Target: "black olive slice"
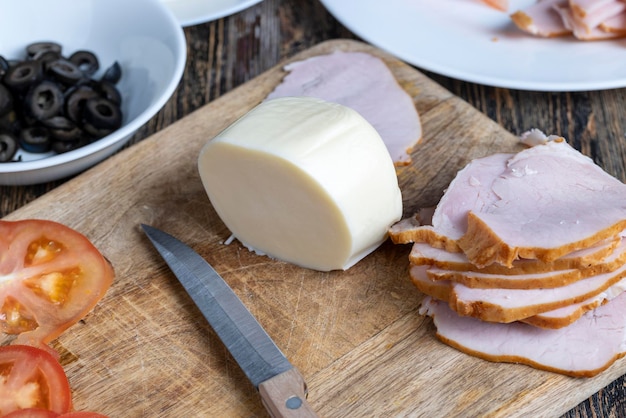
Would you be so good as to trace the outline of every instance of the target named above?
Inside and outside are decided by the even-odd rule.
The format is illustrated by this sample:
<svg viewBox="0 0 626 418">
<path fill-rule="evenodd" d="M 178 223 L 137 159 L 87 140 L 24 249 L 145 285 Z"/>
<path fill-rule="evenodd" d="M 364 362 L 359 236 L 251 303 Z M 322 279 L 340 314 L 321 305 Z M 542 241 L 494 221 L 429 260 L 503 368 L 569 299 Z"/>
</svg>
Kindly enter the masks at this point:
<svg viewBox="0 0 626 418">
<path fill-rule="evenodd" d="M 63 58 L 48 63 L 47 72 L 56 80 L 65 85 L 70 86 L 75 85 L 84 78 L 83 72 L 72 62 Z"/>
<path fill-rule="evenodd" d="M 5 115 L 13 109 L 13 97 L 10 91 L 2 84 L 0 84 L 0 116 Z"/>
<path fill-rule="evenodd" d="M 51 145 L 51 149 L 55 152 L 59 154 L 65 153 L 81 147 L 87 144 L 85 142 L 80 140 L 70 141 L 61 140 L 57 141 L 53 141 Z"/>
<path fill-rule="evenodd" d="M 4 84 L 13 91 L 17 92 L 21 92 L 25 91 L 33 85 L 42 80 L 43 76 L 42 66 L 40 62 L 36 61 L 22 61 L 15 65 L 11 65 L 3 79 Z"/>
<path fill-rule="evenodd" d="M 48 152 L 51 148 L 51 143 L 49 131 L 44 126 L 35 126 L 23 129 L 20 133 L 20 140 L 19 142 L 22 148 L 26 151 L 34 153 L 43 153 Z"/>
<path fill-rule="evenodd" d="M 109 100 L 102 98 L 91 98 L 85 104 L 85 108 L 83 113 L 84 121 L 97 129 L 116 129 L 120 127 L 122 123 L 122 115 L 119 107 Z"/>
<path fill-rule="evenodd" d="M 8 60 L 1 55 L 0 56 L 0 80 L 1 82 L 3 77 L 9 69 L 10 65 Z"/>
<path fill-rule="evenodd" d="M 75 52 L 69 57 L 69 61 L 75 64 L 84 74 L 88 76 L 92 76 L 99 68 L 99 62 L 95 54 L 90 51 L 84 50 L 80 50 Z"/>
<path fill-rule="evenodd" d="M 25 97 L 24 102 L 25 108 L 34 119 L 41 121 L 51 118 L 56 115 L 62 110 L 64 98 L 63 93 L 57 84 L 50 81 L 43 81 L 30 89 Z"/>
<path fill-rule="evenodd" d="M 95 139 L 99 139 L 104 137 L 110 134 L 115 131 L 115 129 L 99 128 L 95 127 L 91 124 L 87 122 L 85 122 L 82 126 L 83 130 L 88 134 Z"/>
<path fill-rule="evenodd" d="M 120 79 L 122 75 L 122 70 L 120 65 L 116 60 L 111 66 L 107 68 L 101 79 L 103 81 L 109 82 L 113 84 L 117 84 Z"/>
<path fill-rule="evenodd" d="M 18 147 L 18 143 L 16 139 L 11 135 L 7 133 L 0 133 L 0 162 L 8 162 L 12 160 L 17 151 Z"/>
<path fill-rule="evenodd" d="M 60 54 L 62 50 L 62 46 L 56 42 L 44 41 L 42 42 L 37 42 L 29 44 L 26 48 L 26 52 L 29 58 L 32 58 L 37 55 L 45 51 L 52 51 L 56 52 Z"/>
<path fill-rule="evenodd" d="M 65 115 L 75 122 L 80 123 L 82 119 L 83 110 L 88 99 L 99 97 L 99 93 L 87 85 L 79 85 L 66 92 L 65 107 Z"/>
<path fill-rule="evenodd" d="M 0 116 L 0 131 L 2 131 L 16 135 L 18 134 L 21 128 L 21 120 L 18 116 L 15 110 L 11 110 L 11 111 L 4 115 Z"/>
<path fill-rule="evenodd" d="M 32 59 L 41 62 L 43 65 L 44 71 L 46 71 L 49 64 L 54 61 L 58 59 L 62 58 L 61 54 L 55 51 L 51 50 L 42 50 L 41 52 L 35 55 Z"/>
<path fill-rule="evenodd" d="M 51 129 L 62 129 L 66 130 L 73 129 L 77 125 L 68 118 L 64 116 L 59 115 L 43 120 L 42 119 L 42 124 L 47 127 Z"/>
<path fill-rule="evenodd" d="M 114 103 L 120 107 L 122 100 L 121 94 L 114 84 L 106 81 L 101 81 L 95 85 L 95 89 L 99 92 L 100 96 Z"/>
</svg>

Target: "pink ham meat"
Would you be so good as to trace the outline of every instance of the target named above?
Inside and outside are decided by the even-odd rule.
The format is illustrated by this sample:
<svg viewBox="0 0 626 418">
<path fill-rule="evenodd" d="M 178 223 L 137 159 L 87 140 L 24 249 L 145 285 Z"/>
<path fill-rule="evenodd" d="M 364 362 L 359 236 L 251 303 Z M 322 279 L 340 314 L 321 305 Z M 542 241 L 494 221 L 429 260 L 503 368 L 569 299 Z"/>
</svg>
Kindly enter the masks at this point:
<svg viewBox="0 0 626 418">
<path fill-rule="evenodd" d="M 569 326 L 556 330 L 548 330 L 521 323 L 506 324 L 488 323 L 472 318 L 459 316 L 444 303 L 428 298 L 423 301 L 420 309 L 421 313 L 432 317 L 437 330 L 437 336 L 446 343 L 466 353 L 492 361 L 519 363 L 525 364 L 541 369 L 577 377 L 592 377 L 606 369 L 616 360 L 626 354 L 626 294 L 623 293 L 610 302 L 584 314 L 580 319 Z"/>
<path fill-rule="evenodd" d="M 559 15 L 554 9 L 555 6 L 567 6 L 567 0 L 544 0 L 536 3 L 523 10 L 519 10 L 512 14 L 511 18 L 517 27 L 530 34 L 542 37 L 550 37 L 563 36 L 572 32 L 567 28 Z"/>
<path fill-rule="evenodd" d="M 379 133 L 396 165 L 406 165 L 410 163 L 410 151 L 420 140 L 422 136 L 421 123 L 412 98 L 399 85 L 391 72 L 382 60 L 369 54 L 358 52 L 344 52 L 338 51 L 331 54 L 314 57 L 287 65 L 284 69 L 288 72 L 283 81 L 266 99 L 288 96 L 309 96 L 344 105 L 360 113 Z"/>
<path fill-rule="evenodd" d="M 415 227 L 400 234 L 392 229 L 389 234 L 395 243 L 420 242 L 452 252 L 462 252 L 473 265 L 481 268 L 496 263 L 509 267 L 518 259 L 535 259 L 549 263 L 572 252 L 593 246 L 605 239 L 618 236 L 626 225 L 626 186 L 608 174 L 561 139 L 532 147 L 517 154 L 496 154 L 473 161 L 457 174 L 435 210 L 430 225 Z"/>
<path fill-rule="evenodd" d="M 497 195 L 497 200 L 480 207 L 475 207 L 467 213 L 467 232 L 458 240 L 458 244 L 471 262 L 478 266 L 485 266 L 495 262 L 508 266 L 517 258 L 538 259 L 548 263 L 566 254 L 595 244 L 604 239 L 618 235 L 626 226 L 626 185 L 605 172 L 590 159 L 572 148 L 564 141 L 553 141 L 521 151 L 507 162 L 507 167 L 489 186 L 489 192 Z"/>
<path fill-rule="evenodd" d="M 550 263 L 545 263 L 538 260 L 523 259 L 514 261 L 510 268 L 496 263 L 483 268 L 479 268 L 471 263 L 462 252 L 450 252 L 419 242 L 414 244 L 409 255 L 410 262 L 414 265 L 431 265 L 440 269 L 467 272 L 479 272 L 489 274 L 502 274 L 511 275 L 525 273 L 534 273 L 551 272 L 555 270 L 578 269 L 583 269 L 602 262 L 607 257 L 612 254 L 621 241 L 619 237 L 605 240 L 594 246 L 576 251 L 557 259 Z M 408 224 L 396 224 L 394 228 L 399 228 Z"/>
<path fill-rule="evenodd" d="M 598 40 L 616 38 L 626 35 L 622 23 L 626 17 L 626 3 L 621 0 L 541 0 L 525 9 L 519 10 L 511 15 L 511 19 L 521 30 L 537 36 L 550 37 L 571 34 L 576 38 L 582 40 Z"/>
<path fill-rule="evenodd" d="M 428 276 L 428 266 L 411 266 L 410 271 L 411 279 L 418 289 L 426 294 L 447 302 L 454 311 L 463 316 L 471 316 L 489 322 L 498 322 L 507 323 L 517 321 L 546 312 L 574 304 L 583 302 L 598 295 L 617 283 L 626 275 L 626 265 L 612 272 L 597 275 L 563 286 L 552 288 L 518 289 L 485 288 L 471 288 L 459 283 L 450 281 L 432 281 Z"/>
<path fill-rule="evenodd" d="M 496 154 L 475 160 L 459 171 L 435 209 L 404 220 L 390 228 L 390 236 L 395 243 L 414 243 L 409 258 L 411 280 L 425 296 L 422 312 L 433 316 L 439 337 L 445 342 L 473 355 L 495 361 L 524 363 L 539 368 L 576 376 L 591 376 L 603 370 L 626 351 L 626 295 L 626 191 L 626 185 L 606 173 L 588 158 L 572 148 L 560 137 L 546 136 L 535 130 L 521 137 L 521 141 L 534 146 L 516 154 Z M 569 348 L 577 339 L 605 343 L 607 348 L 590 362 L 586 355 L 577 358 Z"/>
</svg>

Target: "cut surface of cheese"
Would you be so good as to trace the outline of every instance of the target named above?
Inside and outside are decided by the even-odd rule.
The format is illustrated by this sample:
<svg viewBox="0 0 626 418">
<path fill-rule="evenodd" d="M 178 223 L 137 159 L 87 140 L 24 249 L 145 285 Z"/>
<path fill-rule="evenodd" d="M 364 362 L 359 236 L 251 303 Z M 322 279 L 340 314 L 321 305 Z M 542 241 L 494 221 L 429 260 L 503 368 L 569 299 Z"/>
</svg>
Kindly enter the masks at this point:
<svg viewBox="0 0 626 418">
<path fill-rule="evenodd" d="M 213 206 L 222 220 L 235 237 L 247 247 L 263 254 L 304 267 L 322 271 L 347 269 L 378 247 L 387 237 L 387 229 L 402 216 L 402 199 L 393 163 L 380 136 L 372 126 L 355 111 L 347 107 L 313 98 L 289 97 L 263 102 L 206 144 L 199 155 L 198 166 L 202 182 Z"/>
</svg>

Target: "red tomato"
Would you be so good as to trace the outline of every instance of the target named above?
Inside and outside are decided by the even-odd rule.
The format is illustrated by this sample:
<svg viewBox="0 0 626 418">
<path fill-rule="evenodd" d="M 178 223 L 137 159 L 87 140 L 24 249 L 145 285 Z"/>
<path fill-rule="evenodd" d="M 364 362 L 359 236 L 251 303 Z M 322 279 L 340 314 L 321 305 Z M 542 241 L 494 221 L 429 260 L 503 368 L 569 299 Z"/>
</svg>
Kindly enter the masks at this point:
<svg viewBox="0 0 626 418">
<path fill-rule="evenodd" d="M 69 411 L 71 407 L 71 395 L 69 383 L 62 366 L 50 352 L 35 347 L 20 345 L 0 346 L 0 417 L 20 409 L 39 408 L 51 411 L 58 414 L 63 414 Z"/>
<path fill-rule="evenodd" d="M 19 334 L 14 343 L 43 347 L 69 327 L 85 316 L 103 296 L 113 280 L 114 273 L 110 264 L 86 237 L 71 228 L 55 222 L 43 220 L 0 221 L 0 331 L 9 334 Z"/>
<path fill-rule="evenodd" d="M 7 415 L 2 416 L 2 418 L 57 418 L 61 416 L 57 413 L 46 409 L 38 408 L 28 408 L 26 409 L 20 409 L 10 413 Z"/>
</svg>

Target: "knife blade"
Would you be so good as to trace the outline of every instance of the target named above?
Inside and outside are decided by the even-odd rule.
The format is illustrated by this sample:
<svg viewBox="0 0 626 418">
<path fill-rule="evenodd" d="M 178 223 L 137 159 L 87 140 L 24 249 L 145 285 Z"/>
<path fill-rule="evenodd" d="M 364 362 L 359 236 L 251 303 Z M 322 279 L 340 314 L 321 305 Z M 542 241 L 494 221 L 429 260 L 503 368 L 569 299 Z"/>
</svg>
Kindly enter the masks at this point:
<svg viewBox="0 0 626 418">
<path fill-rule="evenodd" d="M 176 238 L 156 228 L 141 223 L 144 232 L 180 282 L 251 382 L 259 392 L 264 406 L 272 417 L 313 417 L 317 416 L 306 400 L 307 388 L 302 376 L 292 365 L 270 337 L 230 287 L 213 268 L 209 263 L 191 248 Z"/>
</svg>

